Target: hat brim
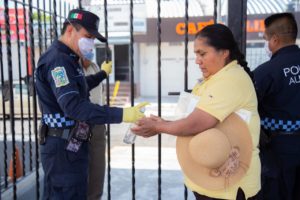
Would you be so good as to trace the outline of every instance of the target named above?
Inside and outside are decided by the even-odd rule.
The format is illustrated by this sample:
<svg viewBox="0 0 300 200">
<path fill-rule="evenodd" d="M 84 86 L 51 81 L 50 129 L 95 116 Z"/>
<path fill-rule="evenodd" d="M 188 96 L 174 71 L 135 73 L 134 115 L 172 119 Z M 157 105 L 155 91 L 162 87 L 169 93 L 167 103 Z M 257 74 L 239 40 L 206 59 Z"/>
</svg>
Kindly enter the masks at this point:
<svg viewBox="0 0 300 200">
<path fill-rule="evenodd" d="M 100 41 L 103 42 L 107 42 L 107 39 L 98 32 L 99 31 L 87 29 L 87 31 Z"/>
<path fill-rule="evenodd" d="M 225 177 L 221 176 L 216 177 L 211 175 L 213 170 L 201 165 L 197 161 L 193 160 L 189 150 L 189 144 L 192 139 L 198 136 L 180 137 L 177 138 L 176 147 L 176 151 L 178 160 L 183 172 L 187 178 L 195 184 L 206 189 L 213 190 L 222 190 L 226 189 L 239 181 L 246 173 L 250 165 L 252 156 L 252 141 L 250 133 L 248 128 L 246 124 L 237 114 L 233 113 L 215 127 L 225 133 L 229 140 L 232 146 L 237 146 L 240 150 L 240 158 L 239 156 L 240 166 L 236 172 L 226 179 Z M 201 147 L 199 147 L 199 151 L 201 151 Z"/>
</svg>

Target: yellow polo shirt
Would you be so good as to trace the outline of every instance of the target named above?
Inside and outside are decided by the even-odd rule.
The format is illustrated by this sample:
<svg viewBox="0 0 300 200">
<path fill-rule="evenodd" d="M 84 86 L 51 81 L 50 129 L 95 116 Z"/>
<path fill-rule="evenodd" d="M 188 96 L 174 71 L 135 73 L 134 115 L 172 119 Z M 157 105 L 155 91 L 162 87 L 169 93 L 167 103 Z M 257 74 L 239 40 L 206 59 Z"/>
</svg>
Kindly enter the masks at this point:
<svg viewBox="0 0 300 200">
<path fill-rule="evenodd" d="M 248 198 L 257 194 L 261 187 L 260 176 L 261 172 L 261 168 L 258 145 L 259 141 L 260 121 L 257 109 L 257 99 L 254 87 L 252 81 L 242 67 L 236 63 L 238 61 L 233 61 L 212 76 L 196 84 L 192 92 L 194 94 L 200 96 L 200 100 L 196 107 L 215 117 L 219 120 L 222 121 L 233 112 L 243 109 L 252 112 L 247 123 L 250 131 L 253 143 L 253 152 L 250 166 L 246 174 L 238 183 L 223 190 L 207 190 L 195 184 L 185 176 L 185 185 L 191 190 L 203 195 L 215 198 L 226 199 L 236 199 L 237 191 L 239 187 L 242 188 L 245 194 L 246 198 Z"/>
</svg>

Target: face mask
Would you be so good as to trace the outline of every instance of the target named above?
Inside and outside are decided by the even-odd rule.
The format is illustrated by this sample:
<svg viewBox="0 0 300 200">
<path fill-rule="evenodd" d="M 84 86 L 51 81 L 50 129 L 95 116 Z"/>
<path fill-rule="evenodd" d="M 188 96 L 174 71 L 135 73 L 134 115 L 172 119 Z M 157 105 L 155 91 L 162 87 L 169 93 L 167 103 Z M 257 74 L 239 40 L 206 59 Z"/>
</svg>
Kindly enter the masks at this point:
<svg viewBox="0 0 300 200">
<path fill-rule="evenodd" d="M 272 54 L 272 53 L 269 47 L 269 41 L 265 40 L 264 48 L 266 53 L 269 58 L 271 58 Z"/>
<path fill-rule="evenodd" d="M 92 61 L 94 56 L 93 50 L 94 44 L 94 39 L 86 38 L 85 39 L 84 37 L 79 39 L 78 44 L 80 52 L 85 59 Z"/>
</svg>

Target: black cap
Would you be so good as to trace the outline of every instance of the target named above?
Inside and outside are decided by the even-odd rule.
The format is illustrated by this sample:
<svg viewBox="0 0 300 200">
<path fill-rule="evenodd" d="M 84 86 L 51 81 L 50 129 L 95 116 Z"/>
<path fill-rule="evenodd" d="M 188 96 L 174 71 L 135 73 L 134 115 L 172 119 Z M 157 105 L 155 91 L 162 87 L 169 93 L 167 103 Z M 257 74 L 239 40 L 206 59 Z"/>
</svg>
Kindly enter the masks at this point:
<svg viewBox="0 0 300 200">
<path fill-rule="evenodd" d="M 83 10 L 79 9 L 74 9 L 69 12 L 67 20 L 68 21 L 71 23 L 73 22 L 79 24 L 83 27 L 92 35 L 102 42 L 107 42 L 107 39 L 101 35 L 98 31 L 99 26 L 99 22 L 100 20 L 98 16 L 88 11 Z"/>
</svg>

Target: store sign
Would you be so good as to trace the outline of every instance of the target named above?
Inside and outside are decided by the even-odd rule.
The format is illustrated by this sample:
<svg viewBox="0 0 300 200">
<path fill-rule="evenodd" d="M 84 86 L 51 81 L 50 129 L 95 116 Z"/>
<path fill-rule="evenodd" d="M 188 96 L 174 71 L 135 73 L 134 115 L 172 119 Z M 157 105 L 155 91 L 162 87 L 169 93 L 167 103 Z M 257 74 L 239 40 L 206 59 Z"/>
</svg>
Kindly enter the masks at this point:
<svg viewBox="0 0 300 200">
<path fill-rule="evenodd" d="M 193 35 L 194 35 L 201 30 L 206 26 L 209 25 L 214 24 L 214 22 L 211 18 L 211 20 L 202 22 L 189 22 L 188 25 L 188 34 Z M 182 22 L 179 22 L 176 26 L 175 30 L 178 35 L 184 35 L 186 31 L 186 23 Z"/>
<path fill-rule="evenodd" d="M 265 28 L 264 25 L 264 20 L 262 19 L 255 19 L 253 20 L 247 20 L 246 25 L 246 31 L 249 32 L 254 32 L 258 33 L 259 32 L 263 32 Z M 212 19 L 208 21 L 196 22 L 189 22 L 188 25 L 188 34 L 190 35 L 194 35 L 208 25 L 214 24 L 214 22 Z M 181 35 L 185 35 L 186 31 L 186 23 L 184 22 L 180 22 L 178 23 L 177 23 L 175 28 L 176 34 Z"/>
</svg>

